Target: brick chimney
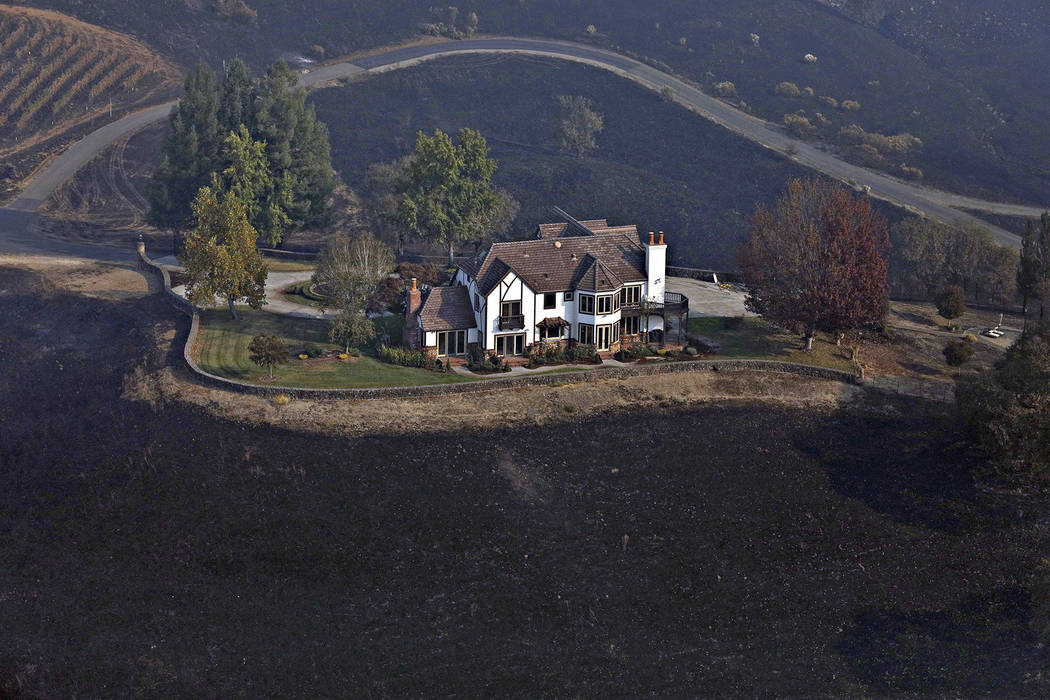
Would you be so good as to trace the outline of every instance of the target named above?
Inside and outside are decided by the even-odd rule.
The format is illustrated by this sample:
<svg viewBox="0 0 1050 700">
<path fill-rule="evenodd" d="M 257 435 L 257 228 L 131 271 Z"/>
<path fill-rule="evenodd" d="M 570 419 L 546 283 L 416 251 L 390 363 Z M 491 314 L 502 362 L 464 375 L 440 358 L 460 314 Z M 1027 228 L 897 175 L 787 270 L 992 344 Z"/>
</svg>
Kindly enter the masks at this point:
<svg viewBox="0 0 1050 700">
<path fill-rule="evenodd" d="M 406 310 L 403 331 L 403 344 L 410 348 L 417 349 L 421 348 L 418 314 L 422 304 L 421 293 L 418 288 L 416 278 L 412 278 L 409 286 L 406 287 Z"/>
</svg>

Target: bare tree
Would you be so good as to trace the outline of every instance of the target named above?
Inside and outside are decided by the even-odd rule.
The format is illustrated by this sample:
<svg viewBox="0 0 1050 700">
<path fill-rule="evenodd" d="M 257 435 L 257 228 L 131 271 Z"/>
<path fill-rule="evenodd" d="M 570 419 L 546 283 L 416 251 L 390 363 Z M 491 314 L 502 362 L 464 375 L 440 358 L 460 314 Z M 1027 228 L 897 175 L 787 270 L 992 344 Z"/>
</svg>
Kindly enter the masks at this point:
<svg viewBox="0 0 1050 700">
<path fill-rule="evenodd" d="M 317 267 L 311 281 L 320 288 L 328 301 L 326 305 L 348 312 L 354 312 L 362 310 L 379 283 L 390 273 L 394 266 L 394 257 L 389 248 L 369 233 L 365 233 L 353 240 L 344 234 L 332 238 L 319 258 Z"/>
</svg>

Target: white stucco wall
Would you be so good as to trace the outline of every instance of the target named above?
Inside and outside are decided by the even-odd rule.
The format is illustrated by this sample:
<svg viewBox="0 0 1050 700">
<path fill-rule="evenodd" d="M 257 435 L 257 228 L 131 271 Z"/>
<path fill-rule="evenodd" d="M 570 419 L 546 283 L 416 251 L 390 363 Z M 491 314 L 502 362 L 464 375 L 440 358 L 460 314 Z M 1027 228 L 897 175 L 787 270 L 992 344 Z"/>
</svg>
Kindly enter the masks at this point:
<svg viewBox="0 0 1050 700">
<path fill-rule="evenodd" d="M 645 291 L 647 298 L 660 303 L 664 301 L 667 245 L 645 245 L 646 255 L 647 283 Z"/>
</svg>

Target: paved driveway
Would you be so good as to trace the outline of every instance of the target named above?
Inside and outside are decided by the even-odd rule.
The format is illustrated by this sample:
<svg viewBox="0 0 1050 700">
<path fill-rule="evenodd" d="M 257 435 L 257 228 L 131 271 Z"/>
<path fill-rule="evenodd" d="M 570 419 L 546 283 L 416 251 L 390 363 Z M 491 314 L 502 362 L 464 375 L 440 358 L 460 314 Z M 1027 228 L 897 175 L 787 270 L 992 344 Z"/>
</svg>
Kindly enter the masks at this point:
<svg viewBox="0 0 1050 700">
<path fill-rule="evenodd" d="M 689 313 L 691 317 L 716 316 L 754 316 L 744 308 L 744 293 L 736 288 L 728 289 L 722 289 L 716 284 L 687 278 L 667 277 L 666 282 L 666 291 L 684 294 L 689 300 Z"/>
<path fill-rule="evenodd" d="M 261 308 L 265 311 L 303 318 L 332 319 L 336 314 L 331 312 L 323 313 L 317 308 L 309 305 L 296 303 L 287 299 L 281 294 L 281 290 L 291 284 L 311 279 L 311 272 L 307 271 L 285 272 L 272 272 L 268 274 L 265 286 L 265 294 L 266 304 Z M 171 255 L 154 259 L 155 263 L 173 270 L 181 269 L 175 257 Z M 185 297 L 185 286 L 178 286 L 173 288 L 173 292 Z"/>
</svg>

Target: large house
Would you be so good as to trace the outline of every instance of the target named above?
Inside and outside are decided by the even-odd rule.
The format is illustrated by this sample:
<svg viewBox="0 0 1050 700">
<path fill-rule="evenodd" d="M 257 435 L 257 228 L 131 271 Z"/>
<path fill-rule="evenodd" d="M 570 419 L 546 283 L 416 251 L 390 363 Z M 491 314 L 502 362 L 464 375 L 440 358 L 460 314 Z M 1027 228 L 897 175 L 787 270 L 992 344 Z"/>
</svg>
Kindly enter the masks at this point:
<svg viewBox="0 0 1050 700">
<path fill-rule="evenodd" d="M 605 219 L 577 221 L 565 214 L 566 222 L 540 225 L 534 239 L 492 244 L 488 250 L 460 265 L 450 284 L 422 292 L 413 279 L 406 297 L 405 345 L 435 352 L 439 356 L 465 355 L 474 348 L 506 356 L 523 355 L 535 343 L 582 343 L 595 345 L 599 352 L 615 352 L 626 338 L 662 342 L 667 311 L 681 313 L 688 301 L 681 295 L 665 293 L 666 246 L 663 233 L 649 233 L 646 245 L 641 244 L 636 226 L 609 226 Z"/>
</svg>

